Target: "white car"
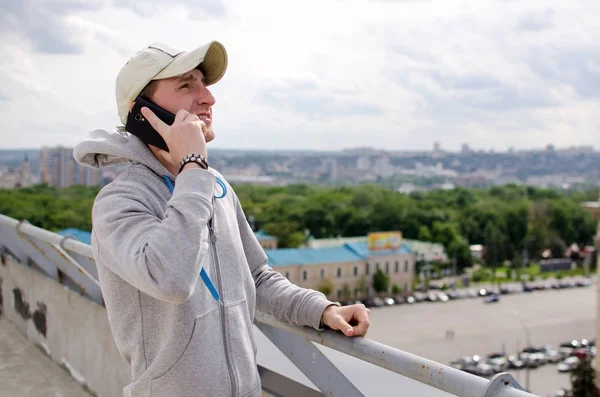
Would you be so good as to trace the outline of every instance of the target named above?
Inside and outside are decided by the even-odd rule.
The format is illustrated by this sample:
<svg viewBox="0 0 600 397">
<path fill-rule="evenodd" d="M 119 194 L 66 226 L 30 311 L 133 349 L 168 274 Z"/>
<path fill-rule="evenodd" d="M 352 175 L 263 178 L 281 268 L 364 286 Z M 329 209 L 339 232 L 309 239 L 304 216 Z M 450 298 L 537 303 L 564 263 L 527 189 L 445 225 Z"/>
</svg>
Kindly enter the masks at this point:
<svg viewBox="0 0 600 397">
<path fill-rule="evenodd" d="M 557 368 L 559 372 L 567 372 L 571 371 L 579 364 L 580 360 L 578 357 L 574 356 L 567 358 L 560 363 Z"/>
</svg>

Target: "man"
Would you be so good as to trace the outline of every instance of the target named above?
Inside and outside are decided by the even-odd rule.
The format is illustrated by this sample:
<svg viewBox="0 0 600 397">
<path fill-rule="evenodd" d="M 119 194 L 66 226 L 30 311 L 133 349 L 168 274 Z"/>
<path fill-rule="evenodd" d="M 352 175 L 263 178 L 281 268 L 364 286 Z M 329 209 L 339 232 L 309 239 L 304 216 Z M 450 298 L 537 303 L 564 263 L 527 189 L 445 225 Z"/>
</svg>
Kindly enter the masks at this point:
<svg viewBox="0 0 600 397">
<path fill-rule="evenodd" d="M 74 155 L 79 163 L 93 167 L 129 162 L 131 166 L 98 194 L 92 210 L 92 246 L 111 327 L 117 347 L 131 367 L 131 383 L 124 388 L 124 396 L 132 397 L 261 396 L 261 386 L 256 364 L 256 348 L 252 325 L 256 308 L 286 322 L 321 329 L 327 326 L 348 336 L 364 336 L 369 326 L 370 312 L 361 305 L 339 307 L 317 291 L 299 288 L 268 266 L 267 258 L 250 227 L 233 189 L 217 171 L 207 166 L 207 143 L 214 139 L 212 108 L 216 101 L 207 87 L 220 80 L 226 70 L 227 54 L 219 42 L 211 42 L 193 51 L 179 52 L 158 43 L 136 53 L 120 71 L 116 83 L 118 113 L 124 125 L 138 94 L 177 116 L 170 127 L 147 108 L 142 109 L 143 115 L 166 142 L 169 152 L 144 143 L 138 138 L 124 131 L 93 130 L 75 149 Z"/>
</svg>

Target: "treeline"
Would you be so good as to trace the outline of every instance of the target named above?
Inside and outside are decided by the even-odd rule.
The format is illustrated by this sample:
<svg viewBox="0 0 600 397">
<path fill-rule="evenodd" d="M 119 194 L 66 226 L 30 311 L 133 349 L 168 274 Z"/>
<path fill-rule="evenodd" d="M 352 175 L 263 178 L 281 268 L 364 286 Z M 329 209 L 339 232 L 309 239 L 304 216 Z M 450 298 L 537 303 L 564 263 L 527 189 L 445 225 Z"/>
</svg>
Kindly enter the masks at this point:
<svg viewBox="0 0 600 397">
<path fill-rule="evenodd" d="M 598 191 L 567 193 L 552 190 L 510 185 L 488 189 L 467 189 L 441 190 L 405 195 L 373 185 L 362 185 L 358 187 L 323 187 L 304 185 L 273 187 L 258 185 L 240 185 L 235 188 L 248 218 L 256 230 L 262 229 L 278 238 L 280 247 L 296 247 L 303 243 L 309 235 L 315 238 L 363 236 L 372 231 L 400 230 L 406 238 L 444 243 L 450 257 L 456 256 L 459 267 L 472 265 L 469 244 L 482 244 L 486 246 L 486 263 L 497 266 L 506 260 L 520 262 L 524 253 L 531 260 L 537 260 L 545 249 L 551 249 L 555 256 L 561 256 L 566 247 L 574 243 L 581 246 L 592 243 L 596 228 L 594 220 L 581 206 L 581 202 L 597 200 Z M 91 230 L 91 206 L 99 189 L 81 186 L 59 189 L 41 186 L 14 190 L 0 190 L 0 213 L 18 219 L 26 219 L 37 226 L 53 231 L 70 227 Z"/>
<path fill-rule="evenodd" d="M 544 249 L 552 249 L 554 256 L 561 256 L 567 246 L 575 243 L 581 246 L 592 243 L 596 228 L 594 220 L 580 205 L 585 201 L 595 201 L 598 196 L 597 191 L 570 193 L 513 185 L 508 185 L 486 189 L 470 189 L 436 190 L 424 193 L 401 194 L 372 185 L 353 187 L 324 188 L 304 185 L 290 185 L 282 187 L 269 187 L 250 185 L 236 186 L 237 193 L 248 217 L 253 220 L 256 229 L 261 229 L 280 238 L 280 246 L 291 247 L 301 244 L 306 238 L 305 229 L 315 238 L 342 236 L 363 236 L 372 231 L 400 230 L 406 238 L 444 243 L 450 257 L 456 256 L 459 267 L 471 266 L 472 262 L 469 244 L 483 244 L 487 248 L 486 263 L 495 266 L 506 260 L 520 262 L 524 253 L 531 260 L 539 259 Z"/>
<path fill-rule="evenodd" d="M 42 185 L 37 185 L 32 187 L 6 190 L 0 188 L 0 213 L 19 220 L 26 220 L 36 226 L 52 231 L 56 231 L 70 227 L 88 231 L 92 229 L 91 212 L 93 202 L 100 189 L 99 187 L 74 186 L 67 188 L 59 189 Z"/>
</svg>

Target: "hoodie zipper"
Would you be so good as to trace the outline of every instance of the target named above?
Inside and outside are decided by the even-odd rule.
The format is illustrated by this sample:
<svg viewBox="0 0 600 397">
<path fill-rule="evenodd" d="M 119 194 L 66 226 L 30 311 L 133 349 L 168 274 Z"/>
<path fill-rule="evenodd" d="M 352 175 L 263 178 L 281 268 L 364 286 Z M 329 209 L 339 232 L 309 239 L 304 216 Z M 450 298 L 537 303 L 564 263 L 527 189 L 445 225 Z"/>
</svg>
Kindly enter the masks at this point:
<svg viewBox="0 0 600 397">
<path fill-rule="evenodd" d="M 236 384 L 233 371 L 232 370 L 232 365 L 227 344 L 227 337 L 226 333 L 227 327 L 227 322 L 225 310 L 222 284 L 216 246 L 217 237 L 212 226 L 213 221 L 212 216 L 208 224 L 210 236 L 212 250 L 216 271 L 218 290 L 221 291 L 221 300 L 223 301 L 220 305 L 223 326 L 222 330 L 222 334 L 227 365 L 228 370 L 231 383 L 231 388 L 232 396 L 237 396 Z"/>
</svg>

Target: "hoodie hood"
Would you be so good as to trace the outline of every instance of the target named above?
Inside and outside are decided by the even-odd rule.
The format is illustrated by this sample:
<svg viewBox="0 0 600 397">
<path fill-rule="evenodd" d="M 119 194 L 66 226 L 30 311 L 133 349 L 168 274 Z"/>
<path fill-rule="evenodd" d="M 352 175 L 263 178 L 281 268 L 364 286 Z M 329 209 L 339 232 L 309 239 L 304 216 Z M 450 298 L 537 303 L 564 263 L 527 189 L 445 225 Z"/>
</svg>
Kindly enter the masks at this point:
<svg viewBox="0 0 600 397">
<path fill-rule="evenodd" d="M 144 142 L 135 136 L 124 131 L 114 130 L 95 129 L 85 135 L 83 139 L 75 146 L 73 154 L 76 161 L 81 165 L 93 168 L 100 168 L 123 163 L 141 164 L 146 166 L 159 175 L 166 175 L 173 179 L 175 178 L 158 159 L 153 154 Z"/>
</svg>

